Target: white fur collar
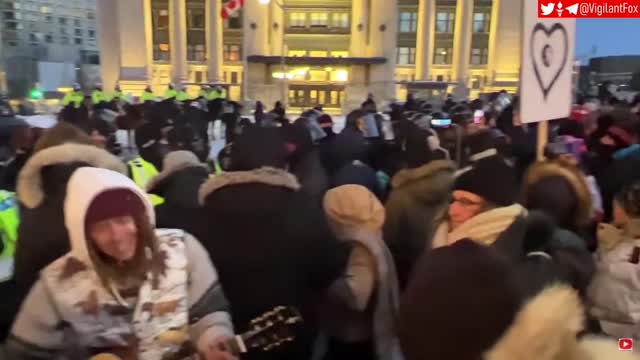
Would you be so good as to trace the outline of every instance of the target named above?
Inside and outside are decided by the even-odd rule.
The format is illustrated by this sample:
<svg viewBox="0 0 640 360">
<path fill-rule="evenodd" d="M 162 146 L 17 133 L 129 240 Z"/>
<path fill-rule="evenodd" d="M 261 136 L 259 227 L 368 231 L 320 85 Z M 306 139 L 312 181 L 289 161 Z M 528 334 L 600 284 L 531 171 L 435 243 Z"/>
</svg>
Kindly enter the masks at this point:
<svg viewBox="0 0 640 360">
<path fill-rule="evenodd" d="M 127 175 L 127 167 L 119 158 L 102 149 L 93 146 L 80 144 L 68 143 L 62 145 L 51 147 L 38 152 L 29 159 L 19 174 L 17 185 L 17 191 L 19 200 L 28 208 L 37 208 L 42 202 L 45 195 L 42 188 L 42 176 L 41 171 L 44 167 L 56 164 L 79 162 L 88 164 L 90 166 L 108 169 L 122 173 Z"/>
<path fill-rule="evenodd" d="M 241 184 L 258 183 L 279 187 L 283 187 L 297 192 L 301 187 L 296 177 L 287 171 L 270 167 L 263 167 L 263 168 L 247 171 L 229 172 L 214 176 L 200 187 L 199 194 L 199 201 L 201 205 L 205 203 L 206 197 L 215 191 L 224 187 Z"/>
</svg>

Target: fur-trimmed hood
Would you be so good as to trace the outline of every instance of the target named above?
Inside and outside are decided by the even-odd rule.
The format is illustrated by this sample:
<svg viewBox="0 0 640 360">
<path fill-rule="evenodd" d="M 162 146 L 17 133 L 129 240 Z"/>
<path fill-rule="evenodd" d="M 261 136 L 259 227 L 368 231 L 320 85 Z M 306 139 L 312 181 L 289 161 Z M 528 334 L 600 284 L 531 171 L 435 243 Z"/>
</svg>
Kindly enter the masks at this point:
<svg viewBox="0 0 640 360">
<path fill-rule="evenodd" d="M 578 203 L 574 218 L 575 225 L 583 225 L 588 223 L 591 219 L 593 214 L 591 193 L 584 177 L 578 170 L 572 169 L 554 162 L 544 162 L 532 165 L 527 172 L 523 184 L 523 197 L 525 208 L 530 195 L 530 190 L 533 185 L 544 178 L 551 177 L 560 177 L 566 180 L 573 190 Z"/>
<path fill-rule="evenodd" d="M 247 171 L 228 172 L 215 176 L 201 186 L 199 192 L 199 202 L 203 206 L 207 197 L 215 191 L 225 187 L 244 184 L 258 183 L 277 187 L 281 187 L 296 191 L 300 190 L 301 186 L 294 175 L 284 170 L 270 167 L 263 167 L 258 169 Z"/>
<path fill-rule="evenodd" d="M 577 334 L 584 328 L 584 309 L 577 293 L 567 286 L 556 285 L 546 289 L 535 297 L 522 307 L 511 325 L 489 351 L 485 353 L 483 359 L 488 360 L 624 360 L 639 359 L 637 354 L 623 352 L 618 350 L 616 340 L 600 338 L 585 338 L 577 341 Z"/>
<path fill-rule="evenodd" d="M 127 167 L 119 158 L 102 149 L 89 145 L 69 143 L 62 145 L 51 147 L 38 152 L 31 157 L 27 162 L 20 173 L 18 178 L 17 187 L 18 198 L 27 208 L 36 208 L 41 204 L 45 196 L 45 192 L 43 189 L 43 182 L 42 169 L 48 166 L 69 163 L 79 163 L 94 167 L 109 169 L 123 174 L 127 174 Z"/>
<path fill-rule="evenodd" d="M 429 203 L 441 201 L 443 194 L 449 193 L 453 184 L 455 171 L 456 167 L 452 162 L 444 160 L 436 160 L 417 168 L 400 170 L 391 180 L 392 191 L 395 192 L 399 191 L 407 193 L 410 197 L 416 199 L 422 203 Z"/>
</svg>

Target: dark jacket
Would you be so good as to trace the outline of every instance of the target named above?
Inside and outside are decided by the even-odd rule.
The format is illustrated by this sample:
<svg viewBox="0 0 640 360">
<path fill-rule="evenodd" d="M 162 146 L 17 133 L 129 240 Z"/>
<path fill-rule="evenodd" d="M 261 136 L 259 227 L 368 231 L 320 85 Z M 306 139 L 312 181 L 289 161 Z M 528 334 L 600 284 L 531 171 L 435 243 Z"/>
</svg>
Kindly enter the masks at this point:
<svg viewBox="0 0 640 360">
<path fill-rule="evenodd" d="M 370 165 L 369 156 L 369 145 L 363 134 L 359 131 L 353 128 L 345 128 L 343 131 L 328 142 L 323 144 L 322 149 L 322 158 L 330 177 L 341 168 L 351 163 L 355 160 L 359 160 Z"/>
<path fill-rule="evenodd" d="M 318 151 L 314 147 L 311 135 L 308 129 L 304 124 L 298 123 L 290 126 L 286 126 L 282 128 L 284 139 L 290 144 L 295 145 L 295 150 L 289 155 L 290 172 L 295 175 L 302 187 L 302 191 L 306 193 L 319 202 L 329 187 L 329 180 Z"/>
<path fill-rule="evenodd" d="M 83 166 L 91 166 L 105 168 L 126 174 L 127 169 L 120 159 L 103 150 L 93 146 L 70 143 L 45 149 L 32 156 L 23 168 L 18 178 L 17 193 L 20 204 L 20 223 L 18 229 L 18 239 L 16 248 L 14 277 L 20 293 L 26 295 L 44 267 L 69 251 L 69 242 L 63 214 L 63 207 L 67 182 L 76 169 Z"/>
<path fill-rule="evenodd" d="M 392 180 L 392 190 L 386 204 L 386 221 L 384 227 L 384 237 L 395 259 L 401 288 L 407 284 L 413 265 L 425 247 L 429 247 L 428 243 L 436 229 L 433 227 L 434 219 L 446 209 L 453 184 L 455 167 L 450 161 L 436 160 L 418 168 L 402 170 L 396 174 Z"/>
<path fill-rule="evenodd" d="M 294 176 L 284 171 L 273 168 L 263 168 L 256 170 L 223 173 L 211 179 L 202 186 L 200 194 L 203 205 L 202 222 L 197 234 L 216 266 L 226 295 L 232 306 L 232 317 L 236 332 L 246 331 L 249 321 L 276 306 L 295 306 L 301 310 L 306 324 L 297 332 L 295 341 L 271 352 L 258 352 L 246 355 L 243 359 L 305 360 L 310 358 L 315 328 L 311 305 L 344 270 L 349 252 L 343 243 L 339 243 L 332 236 L 321 208 L 299 191 L 300 185 Z"/>
<path fill-rule="evenodd" d="M 176 169 L 172 171 L 163 173 L 164 177 L 158 178 L 149 185 L 148 192 L 162 197 L 165 201 L 161 204 L 155 207 L 156 219 L 156 225 L 158 228 L 181 229 L 193 234 L 196 230 L 195 225 L 197 221 L 197 217 L 200 213 L 199 209 L 198 196 L 199 188 L 209 178 L 209 171 L 203 166 L 190 166 Z"/>
</svg>

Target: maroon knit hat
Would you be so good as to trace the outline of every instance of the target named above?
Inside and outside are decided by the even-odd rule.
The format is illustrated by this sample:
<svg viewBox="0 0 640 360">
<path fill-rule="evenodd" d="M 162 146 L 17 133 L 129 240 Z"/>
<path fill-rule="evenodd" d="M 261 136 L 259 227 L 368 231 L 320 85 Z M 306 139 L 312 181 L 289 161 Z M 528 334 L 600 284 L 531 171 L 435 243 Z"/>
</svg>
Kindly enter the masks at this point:
<svg viewBox="0 0 640 360">
<path fill-rule="evenodd" d="M 145 205 L 140 196 L 130 189 L 122 188 L 117 188 L 104 191 L 99 194 L 94 198 L 86 212 L 85 221 L 86 227 L 97 222 L 115 217 L 144 214 L 146 210 Z"/>
</svg>

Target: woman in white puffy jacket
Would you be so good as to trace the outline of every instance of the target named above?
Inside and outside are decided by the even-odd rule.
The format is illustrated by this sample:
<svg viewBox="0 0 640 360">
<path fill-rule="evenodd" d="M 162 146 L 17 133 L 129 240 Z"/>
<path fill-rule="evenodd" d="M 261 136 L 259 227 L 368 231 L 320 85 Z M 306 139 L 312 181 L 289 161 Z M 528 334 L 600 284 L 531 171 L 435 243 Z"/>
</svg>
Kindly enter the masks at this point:
<svg viewBox="0 0 640 360">
<path fill-rule="evenodd" d="M 598 228 L 598 237 L 599 245 L 596 275 L 589 289 L 589 299 L 591 303 L 590 314 L 599 321 L 604 333 L 615 337 L 640 339 L 640 182 L 636 182 L 620 192 L 614 200 L 614 224 L 600 224 Z"/>
</svg>

